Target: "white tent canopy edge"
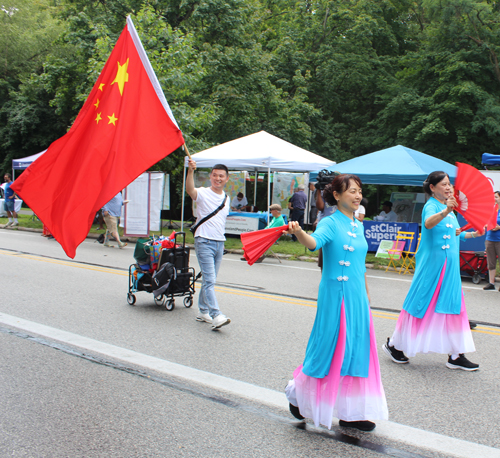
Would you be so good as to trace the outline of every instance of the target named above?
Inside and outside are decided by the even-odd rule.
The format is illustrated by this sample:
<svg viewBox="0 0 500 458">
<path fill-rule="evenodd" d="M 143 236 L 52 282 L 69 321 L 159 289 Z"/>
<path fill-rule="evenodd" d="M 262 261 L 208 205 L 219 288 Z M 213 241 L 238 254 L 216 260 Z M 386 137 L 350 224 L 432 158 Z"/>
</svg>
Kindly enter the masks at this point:
<svg viewBox="0 0 500 458">
<path fill-rule="evenodd" d="M 263 171 L 268 172 L 268 209 L 270 204 L 270 171 L 309 172 L 329 167 L 336 162 L 331 161 L 263 131 L 261 131 L 250 135 L 221 144 L 192 155 L 192 159 L 196 162 L 198 168 L 210 168 L 217 164 L 223 164 L 232 170 L 251 170 L 256 172 Z M 183 231 L 186 169 L 188 162 L 187 156 L 184 163 L 181 226 Z"/>
</svg>

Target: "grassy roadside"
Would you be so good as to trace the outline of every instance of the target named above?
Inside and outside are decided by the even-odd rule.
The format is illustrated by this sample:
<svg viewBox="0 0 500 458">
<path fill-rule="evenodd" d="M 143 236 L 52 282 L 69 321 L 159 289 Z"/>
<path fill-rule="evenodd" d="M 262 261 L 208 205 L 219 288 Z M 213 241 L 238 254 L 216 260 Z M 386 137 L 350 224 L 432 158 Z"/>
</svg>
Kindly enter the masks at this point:
<svg viewBox="0 0 500 458">
<path fill-rule="evenodd" d="M 287 255 L 288 259 L 293 260 L 299 259 L 303 260 L 315 262 L 319 252 L 311 252 L 297 242 L 292 241 L 286 237 L 282 237 L 272 249 L 276 254 Z M 18 214 L 19 227 L 42 230 L 43 224 L 37 219 L 29 215 Z M 368 253 L 366 260 L 367 263 L 372 264 L 374 268 L 385 268 L 389 262 L 386 259 L 376 258 L 374 254 Z M 242 244 L 239 237 L 228 237 L 225 244 L 225 248 L 230 251 L 235 251 L 242 250 Z M 93 225 L 89 234 L 100 234 L 105 233 L 105 229 L 99 229 L 99 225 Z M 187 244 L 194 244 L 194 238 L 189 229 L 185 228 Z M 164 228 L 162 232 L 165 237 L 172 233 L 172 229 Z M 8 222 L 8 218 L 0 218 L 0 225 L 4 225 Z M 151 235 L 159 236 L 161 231 L 154 231 Z M 120 235 L 123 235 L 123 228 L 119 228 Z M 174 222 L 179 226 L 181 222 Z"/>
</svg>

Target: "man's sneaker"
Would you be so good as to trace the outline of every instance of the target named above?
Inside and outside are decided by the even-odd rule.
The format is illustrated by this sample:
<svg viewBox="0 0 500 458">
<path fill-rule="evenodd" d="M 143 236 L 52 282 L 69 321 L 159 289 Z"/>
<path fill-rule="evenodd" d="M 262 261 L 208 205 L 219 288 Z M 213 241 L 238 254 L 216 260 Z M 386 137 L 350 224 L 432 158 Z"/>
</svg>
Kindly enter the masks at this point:
<svg viewBox="0 0 500 458">
<path fill-rule="evenodd" d="M 13 223 L 13 221 L 9 221 L 4 227 L 8 227 L 12 225 Z"/>
<path fill-rule="evenodd" d="M 450 355 L 448 361 L 446 364 L 447 367 L 451 369 L 461 369 L 467 371 L 474 371 L 478 369 L 480 364 L 476 364 L 469 361 L 464 355 L 465 354 L 459 354 L 459 355 L 458 359 L 453 360 Z"/>
<path fill-rule="evenodd" d="M 203 322 L 212 323 L 213 320 L 212 319 L 208 313 L 199 313 L 197 317 L 196 316 L 196 321 Z"/>
<path fill-rule="evenodd" d="M 366 420 L 362 421 L 349 421 L 339 420 L 339 425 L 342 427 L 347 427 L 354 428 L 359 430 L 368 432 L 373 430 L 376 426 L 375 422 L 371 422 Z"/>
<path fill-rule="evenodd" d="M 12 227 L 20 225 L 19 224 L 19 222 L 18 221 L 14 221 L 12 225 Z"/>
<path fill-rule="evenodd" d="M 390 338 L 387 338 L 387 342 L 382 346 L 382 348 L 387 355 L 396 363 L 401 364 L 408 363 L 409 361 L 408 357 L 406 357 L 403 351 L 398 350 L 393 346 L 389 346 Z"/>
<path fill-rule="evenodd" d="M 487 285 L 483 287 L 483 290 L 495 290 L 495 285 L 490 283 L 487 284 Z"/>
<path fill-rule="evenodd" d="M 214 318 L 212 320 L 212 326 L 213 330 L 219 329 L 221 327 L 230 323 L 231 320 L 223 314 L 219 314 Z"/>
</svg>

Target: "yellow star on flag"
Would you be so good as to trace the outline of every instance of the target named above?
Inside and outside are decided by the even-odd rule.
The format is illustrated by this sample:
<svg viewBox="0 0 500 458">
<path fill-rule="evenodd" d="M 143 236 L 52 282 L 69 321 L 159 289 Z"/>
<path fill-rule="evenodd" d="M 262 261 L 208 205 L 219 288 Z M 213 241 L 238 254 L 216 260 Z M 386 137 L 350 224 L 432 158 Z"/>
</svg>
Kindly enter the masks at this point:
<svg viewBox="0 0 500 458">
<path fill-rule="evenodd" d="M 127 83 L 128 81 L 128 75 L 127 70 L 129 61 L 128 57 L 126 62 L 124 65 L 120 65 L 119 61 L 118 63 L 117 61 L 118 66 L 118 70 L 115 79 L 111 84 L 118 83 L 119 91 L 120 89 L 120 94 L 123 95 L 123 89 L 126 81 Z"/>
<path fill-rule="evenodd" d="M 115 122 L 119 119 L 115 117 L 114 113 L 110 116 L 108 116 L 109 120 L 108 124 L 112 124 L 116 126 Z"/>
<path fill-rule="evenodd" d="M 103 87 L 105 86 L 105 83 L 100 83 L 99 88 L 99 90 L 103 91 Z"/>
<path fill-rule="evenodd" d="M 93 105 L 97 108 L 95 109 L 97 109 L 99 105 L 100 102 L 98 98 L 96 104 Z"/>
<path fill-rule="evenodd" d="M 96 118 L 95 120 L 98 125 L 98 122 L 102 119 L 101 117 L 101 113 L 98 113 Z"/>
</svg>

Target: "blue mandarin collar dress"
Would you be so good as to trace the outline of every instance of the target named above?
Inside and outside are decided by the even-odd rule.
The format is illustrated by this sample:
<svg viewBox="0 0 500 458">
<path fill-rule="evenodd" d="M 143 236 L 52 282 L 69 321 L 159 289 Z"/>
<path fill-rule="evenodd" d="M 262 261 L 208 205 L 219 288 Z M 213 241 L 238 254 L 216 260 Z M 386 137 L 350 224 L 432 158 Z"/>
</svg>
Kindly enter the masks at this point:
<svg viewBox="0 0 500 458">
<path fill-rule="evenodd" d="M 429 217 L 446 209 L 446 205 L 431 197 L 423 208 L 422 215 L 421 242 L 415 256 L 416 264 L 415 274 L 408 294 L 403 305 L 403 309 L 416 318 L 423 318 L 438 284 L 441 273 L 446 261 L 446 268 L 435 309 L 436 313 L 460 315 L 462 300 L 462 292 L 460 272 L 460 262 L 459 247 L 460 239 L 465 240 L 465 233 L 461 233 L 460 237 L 456 236 L 456 229 L 460 227 L 457 219 L 453 212 L 443 219 L 432 229 L 425 229 L 425 222 Z"/>
<path fill-rule="evenodd" d="M 343 302 L 346 319 L 346 343 L 341 376 L 368 377 L 370 349 L 370 313 L 365 281 L 365 259 L 368 248 L 362 223 L 355 219 L 353 221 L 338 210 L 331 216 L 321 220 L 312 236 L 316 241 L 316 250 L 323 248 L 323 271 L 318 293 L 317 313 L 306 351 L 302 372 L 313 378 L 322 378 L 328 375 L 339 333 L 341 308 Z"/>
</svg>

